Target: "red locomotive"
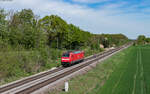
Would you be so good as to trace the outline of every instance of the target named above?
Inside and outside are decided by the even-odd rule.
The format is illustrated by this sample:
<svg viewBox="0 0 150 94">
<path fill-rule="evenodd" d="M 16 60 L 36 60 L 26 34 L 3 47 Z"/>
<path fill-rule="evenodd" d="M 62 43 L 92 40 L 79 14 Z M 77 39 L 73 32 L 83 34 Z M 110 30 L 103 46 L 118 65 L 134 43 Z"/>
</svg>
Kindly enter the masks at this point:
<svg viewBox="0 0 150 94">
<path fill-rule="evenodd" d="M 84 52 L 82 51 L 71 51 L 63 53 L 63 54 L 61 58 L 61 64 L 64 66 L 69 66 L 78 62 L 80 62 L 84 60 Z"/>
</svg>

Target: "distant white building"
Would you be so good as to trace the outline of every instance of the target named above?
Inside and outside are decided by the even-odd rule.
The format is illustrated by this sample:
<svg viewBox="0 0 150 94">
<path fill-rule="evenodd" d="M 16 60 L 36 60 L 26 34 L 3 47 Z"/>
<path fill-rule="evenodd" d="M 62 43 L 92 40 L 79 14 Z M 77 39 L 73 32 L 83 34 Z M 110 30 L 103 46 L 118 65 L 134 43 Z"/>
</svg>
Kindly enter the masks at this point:
<svg viewBox="0 0 150 94">
<path fill-rule="evenodd" d="M 104 48 L 104 45 L 102 44 L 100 44 L 100 48 Z"/>
</svg>

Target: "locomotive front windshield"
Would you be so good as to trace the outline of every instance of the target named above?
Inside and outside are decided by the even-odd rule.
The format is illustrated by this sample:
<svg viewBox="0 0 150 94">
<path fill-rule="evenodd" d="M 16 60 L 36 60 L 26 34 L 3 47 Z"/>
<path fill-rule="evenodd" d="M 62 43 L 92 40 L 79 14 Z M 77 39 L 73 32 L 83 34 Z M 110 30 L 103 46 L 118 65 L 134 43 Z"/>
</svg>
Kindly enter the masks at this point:
<svg viewBox="0 0 150 94">
<path fill-rule="evenodd" d="M 64 53 L 62 57 L 69 57 L 69 53 L 65 53 L 65 55 Z"/>
</svg>

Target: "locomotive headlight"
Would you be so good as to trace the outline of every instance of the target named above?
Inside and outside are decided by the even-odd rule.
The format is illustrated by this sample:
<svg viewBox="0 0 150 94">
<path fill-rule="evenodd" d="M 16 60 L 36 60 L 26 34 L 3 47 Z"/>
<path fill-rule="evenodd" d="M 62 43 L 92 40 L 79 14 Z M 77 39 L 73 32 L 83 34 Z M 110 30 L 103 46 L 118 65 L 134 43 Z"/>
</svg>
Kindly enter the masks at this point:
<svg viewBox="0 0 150 94">
<path fill-rule="evenodd" d="M 71 60 L 69 59 L 61 59 L 64 60 Z"/>
</svg>

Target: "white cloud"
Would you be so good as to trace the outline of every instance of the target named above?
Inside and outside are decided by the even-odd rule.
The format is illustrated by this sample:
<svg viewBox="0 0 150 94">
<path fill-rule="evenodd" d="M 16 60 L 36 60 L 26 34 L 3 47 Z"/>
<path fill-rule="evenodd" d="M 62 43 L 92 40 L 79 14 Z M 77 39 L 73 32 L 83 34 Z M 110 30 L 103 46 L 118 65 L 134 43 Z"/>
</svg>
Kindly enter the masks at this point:
<svg viewBox="0 0 150 94">
<path fill-rule="evenodd" d="M 140 34 L 144 34 L 148 36 L 150 36 L 149 32 L 148 32 L 150 24 L 150 18 L 148 15 L 140 13 L 125 13 L 124 14 L 125 10 L 121 10 L 120 7 L 124 6 L 127 3 L 122 2 L 117 4 L 109 4 L 102 7 L 96 8 L 96 9 L 85 6 L 78 5 L 76 4 L 72 4 L 65 2 L 64 2 L 61 0 L 44 0 L 46 1 L 40 0 L 15 0 L 11 2 L 0 2 L 0 7 L 8 10 L 12 9 L 16 10 L 20 10 L 24 8 L 29 8 L 33 10 L 35 14 L 42 16 L 54 14 L 61 16 L 63 19 L 67 20 L 68 23 L 72 23 L 80 27 L 84 30 L 91 31 L 89 32 L 96 33 L 122 33 L 126 35 L 130 38 L 135 38 Z M 127 11 L 131 9 L 129 8 L 130 9 L 126 9 L 126 11 Z M 99 1 L 101 0 L 97 0 Z"/>
<path fill-rule="evenodd" d="M 79 3 L 99 3 L 99 2 L 104 2 L 109 0 L 71 0 L 75 2 L 79 2 Z M 110 1 L 110 0 L 109 1 Z"/>
</svg>

